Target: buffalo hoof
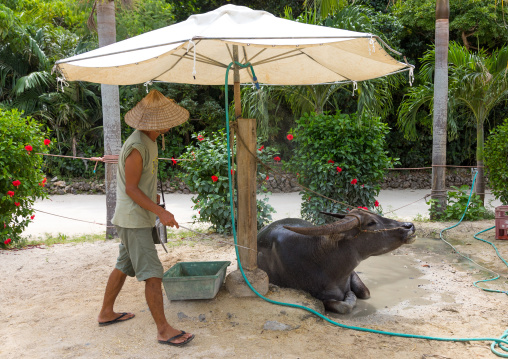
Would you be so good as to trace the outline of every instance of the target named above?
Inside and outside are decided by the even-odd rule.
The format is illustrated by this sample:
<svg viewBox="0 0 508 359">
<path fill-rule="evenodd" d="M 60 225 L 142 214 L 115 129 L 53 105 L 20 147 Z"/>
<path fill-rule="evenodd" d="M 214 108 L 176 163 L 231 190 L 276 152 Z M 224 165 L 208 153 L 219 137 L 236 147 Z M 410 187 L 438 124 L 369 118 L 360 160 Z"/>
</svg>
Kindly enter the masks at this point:
<svg viewBox="0 0 508 359">
<path fill-rule="evenodd" d="M 346 295 L 345 300 L 341 301 L 332 300 L 324 301 L 325 308 L 330 311 L 335 312 L 341 314 L 347 314 L 351 313 L 356 304 L 357 297 L 352 291 L 348 291 Z"/>
</svg>

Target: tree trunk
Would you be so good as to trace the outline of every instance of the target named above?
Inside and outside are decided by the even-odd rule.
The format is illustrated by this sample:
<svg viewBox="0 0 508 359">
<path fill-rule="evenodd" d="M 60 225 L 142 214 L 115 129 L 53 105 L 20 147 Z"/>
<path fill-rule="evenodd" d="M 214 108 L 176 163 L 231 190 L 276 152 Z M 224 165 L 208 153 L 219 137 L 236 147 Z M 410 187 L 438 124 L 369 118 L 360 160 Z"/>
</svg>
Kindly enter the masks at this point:
<svg viewBox="0 0 508 359">
<path fill-rule="evenodd" d="M 482 122 L 477 124 L 477 148 L 476 153 L 477 165 L 477 169 L 478 173 L 476 177 L 476 182 L 474 191 L 479 195 L 482 202 L 484 205 L 485 195 L 485 191 L 484 168 L 484 135 L 483 120 Z"/>
<path fill-rule="evenodd" d="M 103 116 L 104 144 L 104 155 L 119 155 L 121 148 L 121 133 L 120 118 L 119 95 L 119 88 L 115 85 L 101 85 L 102 108 Z M 97 25 L 99 41 L 99 47 L 105 46 L 110 44 L 116 42 L 115 4 L 114 1 L 100 1 L 97 5 Z M 105 177 L 106 201 L 107 211 L 107 221 L 106 238 L 111 238 L 116 236 L 116 231 L 111 222 L 114 214 L 116 203 L 116 185 L 117 163 L 106 163 L 105 168 L 106 172 Z"/>
<path fill-rule="evenodd" d="M 449 5 L 448 0 L 436 0 L 436 9 L 435 60 L 434 93 L 433 137 L 432 166 L 433 164 L 432 176 L 432 187 L 431 198 L 437 201 L 431 213 L 431 217 L 439 217 L 445 210 L 447 203 L 445 182 L 446 176 L 446 152 L 447 130 L 448 81 L 448 66 L 447 62 L 448 56 L 449 34 Z"/>
</svg>

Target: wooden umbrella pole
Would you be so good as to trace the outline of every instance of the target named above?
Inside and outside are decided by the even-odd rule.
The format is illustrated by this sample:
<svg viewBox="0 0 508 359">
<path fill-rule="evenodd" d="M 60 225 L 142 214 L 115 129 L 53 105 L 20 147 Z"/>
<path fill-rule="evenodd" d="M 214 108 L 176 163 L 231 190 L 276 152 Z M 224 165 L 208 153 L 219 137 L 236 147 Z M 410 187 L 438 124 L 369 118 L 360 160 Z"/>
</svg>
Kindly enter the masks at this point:
<svg viewBox="0 0 508 359">
<path fill-rule="evenodd" d="M 248 250 L 240 247 L 239 250 L 240 261 L 243 269 L 252 271 L 257 268 L 257 218 L 256 195 L 256 161 L 250 156 L 249 151 L 255 151 L 256 145 L 256 123 L 255 119 L 245 119 L 241 118 L 241 103 L 239 66 L 235 64 L 234 69 L 234 89 L 235 117 L 238 123 L 238 135 L 244 139 L 245 143 L 237 143 L 237 163 L 238 203 L 237 207 L 238 213 L 238 231 L 237 240 L 239 245 L 253 250 Z M 238 62 L 238 46 L 234 45 L 233 50 L 234 61 Z"/>
</svg>

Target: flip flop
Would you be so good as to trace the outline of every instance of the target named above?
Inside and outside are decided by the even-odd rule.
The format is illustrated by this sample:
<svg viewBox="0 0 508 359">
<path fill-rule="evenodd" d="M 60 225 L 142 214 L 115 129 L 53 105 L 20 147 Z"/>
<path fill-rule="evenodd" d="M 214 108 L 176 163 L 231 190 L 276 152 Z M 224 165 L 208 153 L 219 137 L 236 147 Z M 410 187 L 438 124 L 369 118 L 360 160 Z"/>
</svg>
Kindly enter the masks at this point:
<svg viewBox="0 0 508 359">
<path fill-rule="evenodd" d="M 121 315 L 115 319 L 110 321 L 104 322 L 99 322 L 99 326 L 106 326 L 117 323 L 126 321 L 131 319 L 134 318 L 135 314 L 131 317 L 126 319 L 120 319 L 122 318 L 129 314 L 130 313 L 123 312 L 125 313 L 121 313 Z"/>
<path fill-rule="evenodd" d="M 187 333 L 185 331 L 181 331 L 181 333 L 165 341 L 163 340 L 161 340 L 157 341 L 161 344 L 164 344 L 174 346 L 183 346 L 187 344 L 192 340 L 193 340 L 195 336 L 193 335 L 192 335 L 184 341 L 180 343 L 175 343 L 171 342 L 171 341 L 183 336 L 184 335 Z"/>
</svg>

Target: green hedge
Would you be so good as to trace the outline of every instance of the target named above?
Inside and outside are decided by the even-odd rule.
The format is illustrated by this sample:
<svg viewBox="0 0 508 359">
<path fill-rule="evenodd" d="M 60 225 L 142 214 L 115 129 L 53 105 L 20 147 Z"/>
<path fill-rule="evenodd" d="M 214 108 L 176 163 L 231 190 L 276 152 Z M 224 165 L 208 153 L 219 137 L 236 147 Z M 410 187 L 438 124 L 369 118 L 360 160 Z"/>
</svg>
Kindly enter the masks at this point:
<svg viewBox="0 0 508 359">
<path fill-rule="evenodd" d="M 300 183 L 308 188 L 334 200 L 347 204 L 336 203 L 306 190 L 301 192 L 303 201 L 301 210 L 302 218 L 309 220 L 317 224 L 323 224 L 331 219 L 318 213 L 322 211 L 331 212 L 344 212 L 357 207 L 364 207 L 381 211 L 380 205 L 374 197 L 379 194 L 380 184 L 383 180 L 386 169 L 393 166 L 393 160 L 387 156 L 385 137 L 390 129 L 378 118 L 358 118 L 356 114 L 346 115 L 339 112 L 334 115 L 326 114 L 306 114 L 297 121 L 297 125 L 291 132 L 297 147 L 288 165 L 289 169 L 295 173 Z"/>
<path fill-rule="evenodd" d="M 36 153 L 46 153 L 51 142 L 41 130 L 41 125 L 29 117 L 23 118 L 21 113 L 16 110 L 6 111 L 0 109 L 0 231 L 1 237 L 0 246 L 7 247 L 20 240 L 20 235 L 34 216 L 33 204 L 37 198 L 48 198 L 43 189 L 46 179 L 41 169 L 43 161 L 42 156 Z"/>
</svg>

